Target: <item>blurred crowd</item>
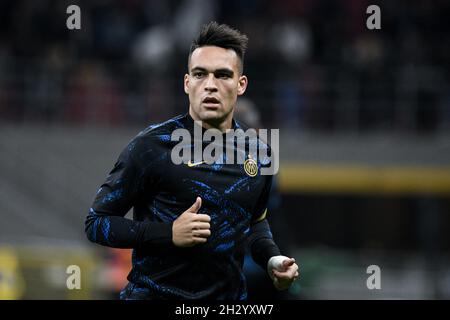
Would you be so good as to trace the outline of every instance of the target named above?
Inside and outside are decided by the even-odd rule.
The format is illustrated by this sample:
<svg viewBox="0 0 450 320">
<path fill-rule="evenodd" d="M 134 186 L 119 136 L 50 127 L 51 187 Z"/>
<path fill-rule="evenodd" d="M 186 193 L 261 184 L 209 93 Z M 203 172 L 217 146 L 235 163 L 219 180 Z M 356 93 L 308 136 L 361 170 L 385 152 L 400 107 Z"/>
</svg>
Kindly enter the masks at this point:
<svg viewBox="0 0 450 320">
<path fill-rule="evenodd" d="M 52 124 L 139 125 L 160 121 L 187 110 L 187 99 L 182 88 L 182 79 L 185 72 L 190 42 L 203 24 L 212 20 L 229 24 L 248 34 L 250 39 L 245 68 L 251 82 L 246 96 L 259 108 L 264 126 L 302 129 L 361 132 L 375 130 L 420 133 L 448 132 L 450 128 L 450 26 L 447 22 L 450 15 L 450 1 L 419 1 L 315 0 L 225 0 L 123 0 L 119 1 L 93 0 L 66 1 L 56 0 L 1 0 L 0 5 L 0 119 L 15 123 L 40 122 Z M 377 3 L 381 9 L 381 30 L 366 29 L 367 6 Z M 66 26 L 67 8 L 72 3 L 81 8 L 81 30 L 68 30 Z"/>
</svg>

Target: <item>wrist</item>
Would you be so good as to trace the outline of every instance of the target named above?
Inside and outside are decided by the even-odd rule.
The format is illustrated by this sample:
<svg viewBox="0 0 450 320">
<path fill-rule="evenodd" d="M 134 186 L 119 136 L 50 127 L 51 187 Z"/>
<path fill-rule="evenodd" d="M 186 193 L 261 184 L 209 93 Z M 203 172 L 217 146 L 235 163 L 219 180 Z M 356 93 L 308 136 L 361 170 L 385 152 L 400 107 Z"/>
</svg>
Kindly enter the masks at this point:
<svg viewBox="0 0 450 320">
<path fill-rule="evenodd" d="M 272 270 L 275 269 L 281 271 L 283 270 L 282 264 L 285 259 L 289 259 L 290 258 L 282 255 L 276 255 L 278 256 L 273 256 L 268 260 L 267 267 L 267 271 L 271 279 L 273 280 L 274 276 L 273 277 Z"/>
</svg>

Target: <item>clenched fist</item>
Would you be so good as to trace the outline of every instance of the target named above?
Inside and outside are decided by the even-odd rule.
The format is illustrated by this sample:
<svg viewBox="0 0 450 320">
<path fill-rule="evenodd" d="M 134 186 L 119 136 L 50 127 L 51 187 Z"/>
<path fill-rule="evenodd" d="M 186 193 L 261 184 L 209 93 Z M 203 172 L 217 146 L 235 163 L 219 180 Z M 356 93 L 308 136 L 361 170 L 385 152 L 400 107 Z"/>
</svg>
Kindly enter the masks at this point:
<svg viewBox="0 0 450 320">
<path fill-rule="evenodd" d="M 295 259 L 279 255 L 281 256 L 275 256 L 270 258 L 268 264 L 268 269 L 269 275 L 273 281 L 274 286 L 279 290 L 286 290 L 291 286 L 294 281 L 296 281 L 299 275 L 299 270 L 298 266 L 295 262 Z"/>
<path fill-rule="evenodd" d="M 197 197 L 196 201 L 189 209 L 184 212 L 173 222 L 172 231 L 172 240 L 176 247 L 191 247 L 197 244 L 204 243 L 211 234 L 210 227 L 210 217 L 207 215 L 197 213 L 201 206 L 201 198 Z"/>
</svg>

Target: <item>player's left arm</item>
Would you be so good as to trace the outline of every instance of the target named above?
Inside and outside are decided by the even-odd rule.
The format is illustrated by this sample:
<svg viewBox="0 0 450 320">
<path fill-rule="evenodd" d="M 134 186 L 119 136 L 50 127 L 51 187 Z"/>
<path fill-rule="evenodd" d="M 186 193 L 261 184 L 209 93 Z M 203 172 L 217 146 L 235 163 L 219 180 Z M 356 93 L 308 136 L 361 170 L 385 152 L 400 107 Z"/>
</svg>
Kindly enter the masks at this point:
<svg viewBox="0 0 450 320">
<path fill-rule="evenodd" d="M 279 290 L 284 290 L 289 288 L 292 283 L 299 277 L 298 266 L 295 262 L 295 259 L 282 255 L 279 248 L 274 241 L 267 219 L 265 217 L 251 226 L 249 241 L 249 246 L 253 260 L 264 269 L 266 269 L 275 286 Z"/>
<path fill-rule="evenodd" d="M 249 240 L 249 246 L 252 257 L 257 264 L 267 271 L 276 288 L 280 290 L 288 289 L 293 282 L 298 278 L 298 266 L 295 262 L 295 259 L 281 255 L 280 249 L 275 242 L 267 219 L 267 204 L 272 182 L 272 177 L 267 177 L 266 183 L 255 210 L 257 214 L 251 225 Z"/>
</svg>

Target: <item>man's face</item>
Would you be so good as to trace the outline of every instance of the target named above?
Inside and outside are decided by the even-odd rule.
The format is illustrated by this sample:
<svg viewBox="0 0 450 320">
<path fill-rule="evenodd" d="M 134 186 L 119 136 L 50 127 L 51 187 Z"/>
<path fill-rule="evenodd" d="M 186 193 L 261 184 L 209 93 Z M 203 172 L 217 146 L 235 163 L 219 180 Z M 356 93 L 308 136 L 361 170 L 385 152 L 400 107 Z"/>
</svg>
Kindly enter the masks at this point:
<svg viewBox="0 0 450 320">
<path fill-rule="evenodd" d="M 237 96 L 243 94 L 247 86 L 247 78 L 239 74 L 239 65 L 240 61 L 235 51 L 214 46 L 206 46 L 195 49 L 192 54 L 189 65 L 189 73 L 184 76 L 184 90 L 189 95 L 190 107 L 190 113 L 194 120 L 200 120 L 214 125 L 226 121 L 231 121 L 233 113 L 232 112 L 237 100 Z"/>
</svg>

